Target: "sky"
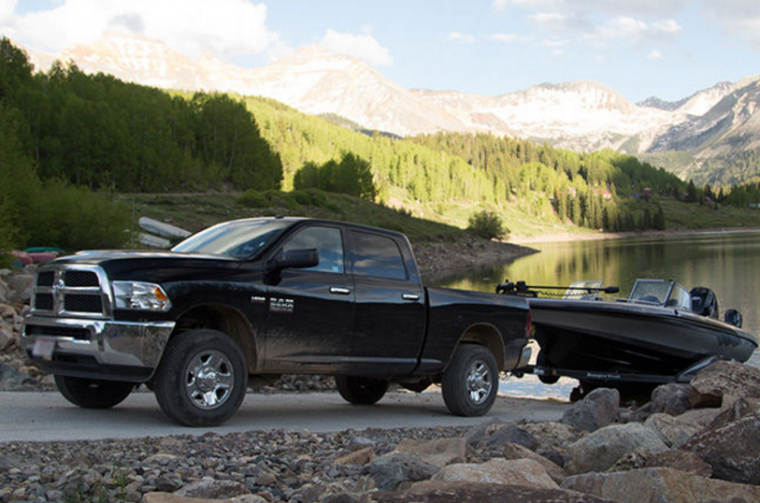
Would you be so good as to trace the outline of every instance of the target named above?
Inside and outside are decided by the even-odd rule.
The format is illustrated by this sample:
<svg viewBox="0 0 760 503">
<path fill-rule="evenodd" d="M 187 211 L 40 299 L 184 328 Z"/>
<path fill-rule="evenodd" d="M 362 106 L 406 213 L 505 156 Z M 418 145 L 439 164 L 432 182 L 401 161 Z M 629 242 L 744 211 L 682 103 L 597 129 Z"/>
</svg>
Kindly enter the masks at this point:
<svg viewBox="0 0 760 503">
<path fill-rule="evenodd" d="M 0 33 L 34 50 L 56 53 L 73 44 L 94 42 L 107 31 L 129 31 L 165 41 L 171 48 L 194 59 L 206 51 L 228 62 L 248 67 L 260 67 L 295 50 L 318 43 L 331 50 L 361 59 L 403 87 L 459 91 L 496 96 L 546 82 L 597 81 L 636 103 L 653 95 L 666 100 L 678 100 L 722 81 L 734 81 L 760 73 L 760 0 L 263 0 L 0 0 Z"/>
</svg>

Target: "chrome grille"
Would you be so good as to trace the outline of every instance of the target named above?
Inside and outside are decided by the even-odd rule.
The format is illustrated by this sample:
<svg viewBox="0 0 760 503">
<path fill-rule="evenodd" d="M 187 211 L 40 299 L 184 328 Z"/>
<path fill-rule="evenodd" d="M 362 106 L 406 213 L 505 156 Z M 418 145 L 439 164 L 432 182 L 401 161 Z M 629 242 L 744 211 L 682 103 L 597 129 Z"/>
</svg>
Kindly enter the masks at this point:
<svg viewBox="0 0 760 503">
<path fill-rule="evenodd" d="M 111 293 L 105 273 L 100 267 L 94 266 L 68 265 L 51 265 L 38 272 L 35 286 L 33 304 L 33 313 L 44 316 L 65 316 L 91 318 L 108 318 L 111 314 Z"/>
</svg>

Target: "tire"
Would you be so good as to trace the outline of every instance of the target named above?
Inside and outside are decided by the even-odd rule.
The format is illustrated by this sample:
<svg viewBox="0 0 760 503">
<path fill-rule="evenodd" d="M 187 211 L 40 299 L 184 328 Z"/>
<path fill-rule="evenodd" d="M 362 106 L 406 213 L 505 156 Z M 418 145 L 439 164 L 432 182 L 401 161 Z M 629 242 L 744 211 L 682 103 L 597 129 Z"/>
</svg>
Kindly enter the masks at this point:
<svg viewBox="0 0 760 503">
<path fill-rule="evenodd" d="M 538 380 L 544 384 L 550 385 L 555 384 L 560 380 L 560 376 L 554 375 L 538 375 Z M 548 361 L 543 350 L 539 352 L 536 363 L 540 367 L 553 367 L 552 363 Z"/>
<path fill-rule="evenodd" d="M 340 376 L 335 376 L 336 386 L 340 394 L 347 402 L 357 405 L 372 405 L 378 402 L 384 396 L 388 389 L 390 383 L 386 380 L 366 377 L 354 376 Z"/>
<path fill-rule="evenodd" d="M 457 349 L 448 367 L 444 373 L 441 384 L 444 401 L 450 412 L 456 415 L 468 417 L 484 415 L 490 410 L 495 401 L 498 390 L 498 377 L 499 373 L 496 361 L 491 352 L 483 346 L 470 344 L 461 344 Z"/>
<path fill-rule="evenodd" d="M 247 385 L 247 373 L 245 360 L 238 344 L 223 332 L 206 329 L 199 329 L 182 333 L 170 340 L 156 374 L 155 393 L 158 403 L 166 416 L 176 422 L 188 426 L 216 426 L 230 418 L 239 408 L 245 396 Z"/>
<path fill-rule="evenodd" d="M 55 374 L 54 379 L 58 390 L 69 402 L 82 408 L 95 409 L 106 409 L 114 407 L 126 399 L 135 387 L 134 383 L 63 376 Z"/>
</svg>

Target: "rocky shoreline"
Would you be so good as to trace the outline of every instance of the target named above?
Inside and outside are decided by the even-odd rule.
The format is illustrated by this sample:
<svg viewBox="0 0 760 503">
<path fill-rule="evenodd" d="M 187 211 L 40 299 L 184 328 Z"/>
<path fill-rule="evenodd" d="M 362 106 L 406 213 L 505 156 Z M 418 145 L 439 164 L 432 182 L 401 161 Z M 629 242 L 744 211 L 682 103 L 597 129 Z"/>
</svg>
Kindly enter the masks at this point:
<svg viewBox="0 0 760 503">
<path fill-rule="evenodd" d="M 617 390 L 599 388 L 567 410 L 559 422 L 507 423 L 486 419 L 479 427 L 447 427 L 319 433 L 279 430 L 224 434 L 182 435 L 131 440 L 60 442 L 20 442 L 3 444 L 0 456 L 0 501 L 121 501 L 155 503 L 244 502 L 332 503 L 482 501 L 509 502 L 732 503 L 760 501 L 760 370 L 736 363 L 721 361 L 703 370 L 690 384 L 669 384 L 656 389 L 649 404 L 639 408 L 621 406 Z"/>
</svg>

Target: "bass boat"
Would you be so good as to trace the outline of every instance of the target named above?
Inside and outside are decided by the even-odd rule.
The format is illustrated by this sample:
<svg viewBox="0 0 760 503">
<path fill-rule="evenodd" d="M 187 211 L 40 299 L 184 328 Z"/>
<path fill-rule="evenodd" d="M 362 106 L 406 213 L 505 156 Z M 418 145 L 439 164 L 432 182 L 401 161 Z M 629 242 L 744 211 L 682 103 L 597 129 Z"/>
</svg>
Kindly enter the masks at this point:
<svg viewBox="0 0 760 503">
<path fill-rule="evenodd" d="M 757 337 L 741 329 L 742 318 L 739 312 L 733 309 L 726 311 L 724 321 L 719 321 L 718 302 L 713 291 L 702 286 L 688 290 L 673 280 L 638 279 L 628 298 L 611 298 L 600 295 L 619 292 L 617 287 L 602 287 L 602 281 L 575 282 L 568 287 L 528 286 L 523 282 L 499 284 L 497 293 L 526 297 L 530 305 L 535 338 L 540 348 L 535 364 L 517 370 L 516 374 L 533 373 L 544 383 L 553 384 L 562 376 L 574 377 L 580 381 L 583 394 L 598 386 L 624 387 L 631 384 L 653 385 L 670 382 L 688 382 L 701 369 L 718 359 L 730 359 L 746 362 L 758 345 Z M 557 290 L 565 290 L 564 294 L 551 294 Z"/>
</svg>

